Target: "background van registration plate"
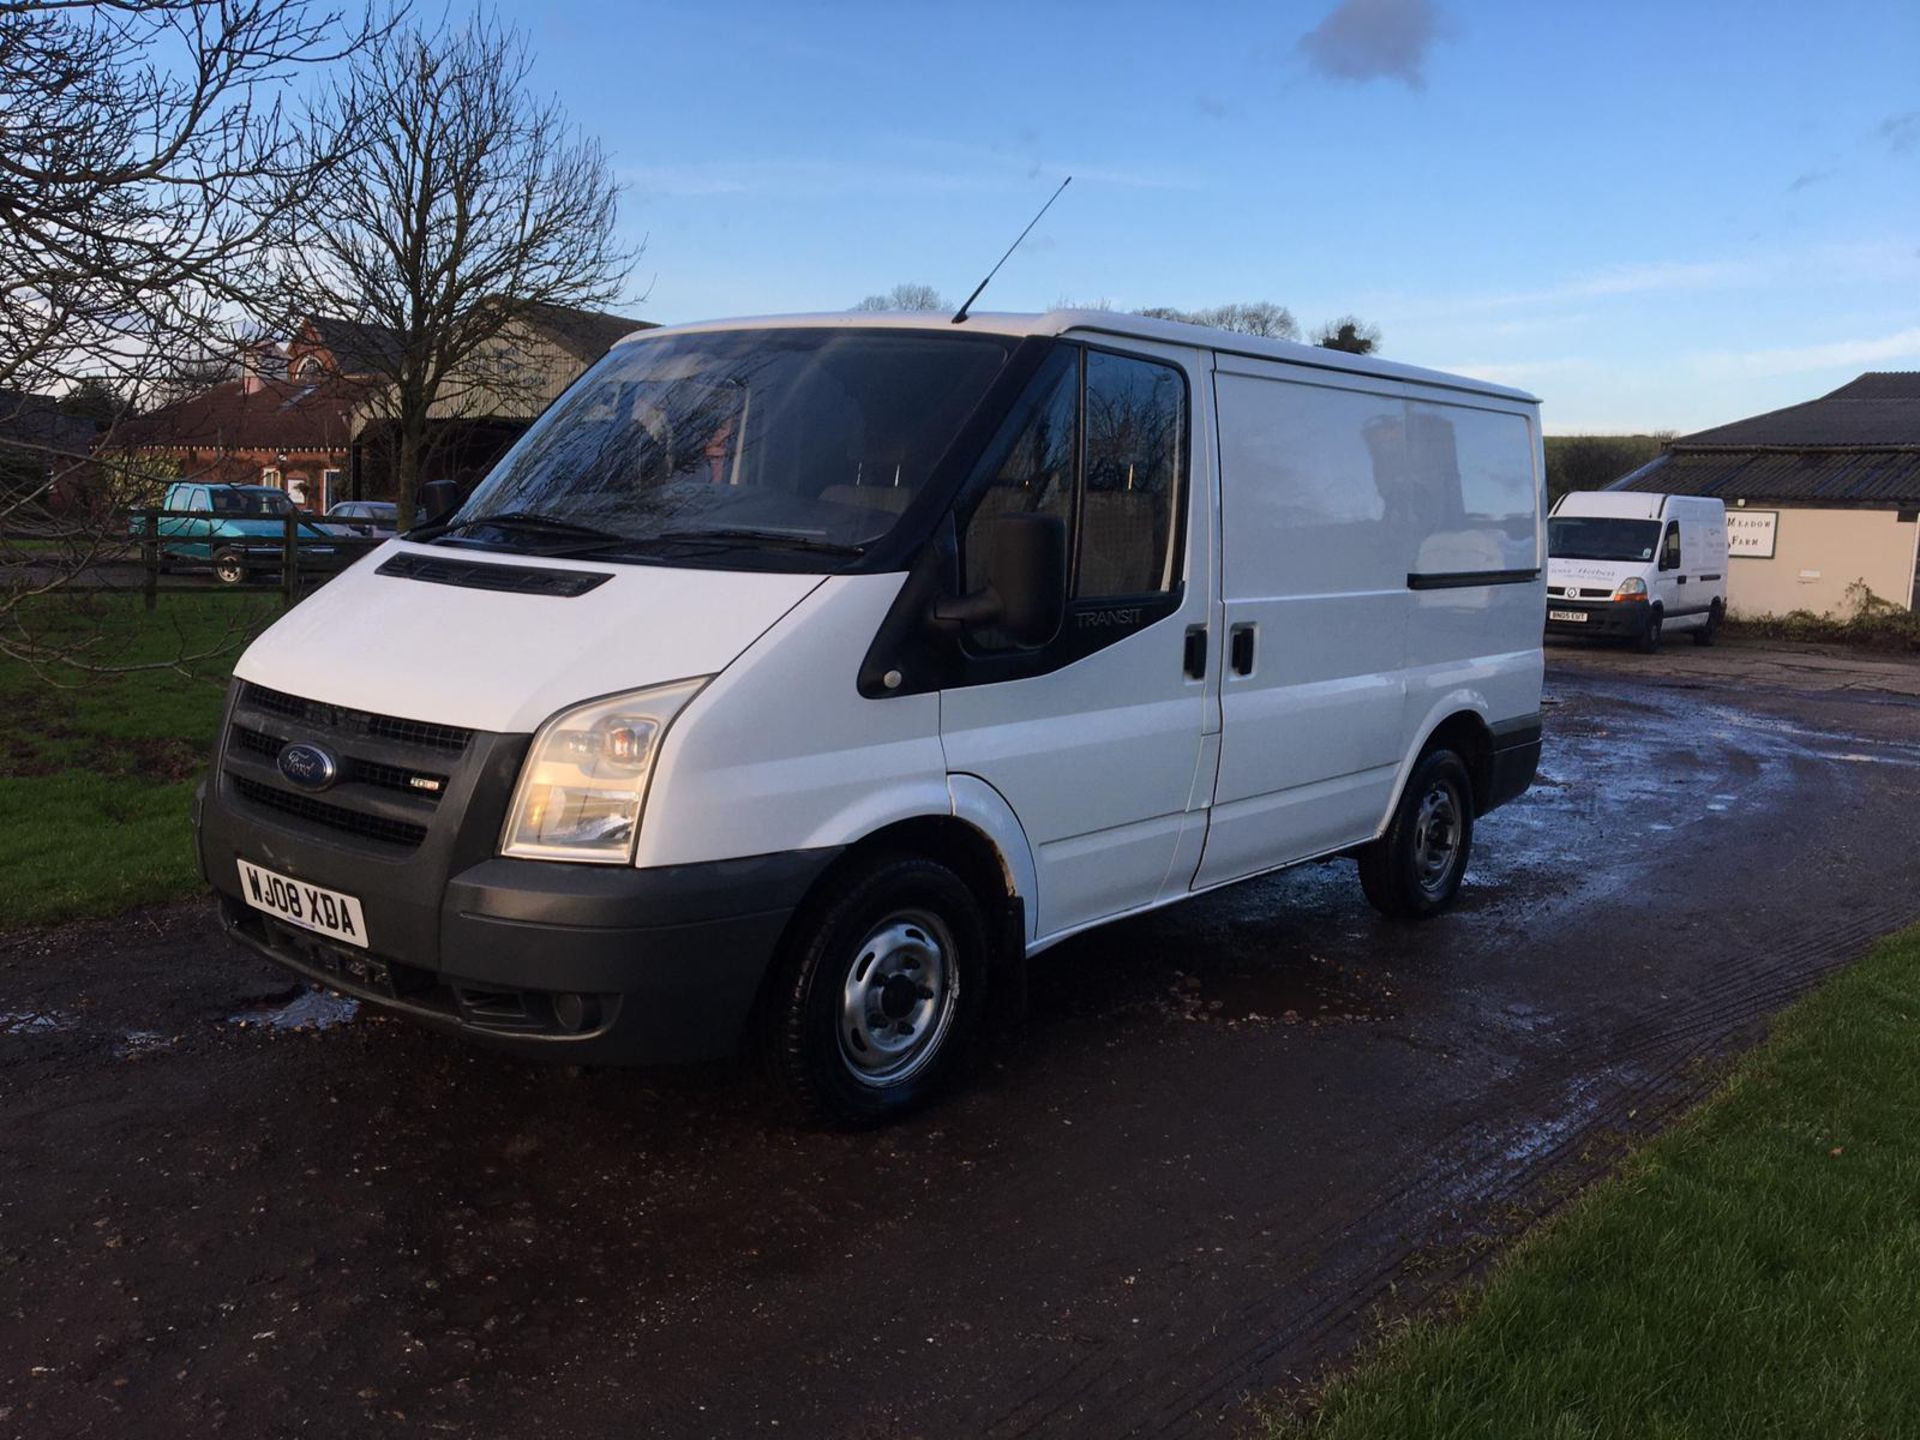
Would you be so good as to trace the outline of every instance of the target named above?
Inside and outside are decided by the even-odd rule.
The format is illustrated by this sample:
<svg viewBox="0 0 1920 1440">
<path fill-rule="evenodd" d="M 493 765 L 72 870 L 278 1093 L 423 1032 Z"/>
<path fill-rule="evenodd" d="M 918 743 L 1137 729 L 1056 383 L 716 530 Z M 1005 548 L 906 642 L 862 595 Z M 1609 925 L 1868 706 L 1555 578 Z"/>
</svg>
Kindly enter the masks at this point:
<svg viewBox="0 0 1920 1440">
<path fill-rule="evenodd" d="M 366 927 L 360 903 L 356 898 L 286 877 L 240 858 L 238 865 L 243 898 L 254 908 L 301 927 L 362 948 L 367 948 Z"/>
<path fill-rule="evenodd" d="M 1549 610 L 1548 618 L 1552 621 L 1585 623 L 1588 617 L 1586 612 L 1582 611 L 1558 610 Z"/>
</svg>

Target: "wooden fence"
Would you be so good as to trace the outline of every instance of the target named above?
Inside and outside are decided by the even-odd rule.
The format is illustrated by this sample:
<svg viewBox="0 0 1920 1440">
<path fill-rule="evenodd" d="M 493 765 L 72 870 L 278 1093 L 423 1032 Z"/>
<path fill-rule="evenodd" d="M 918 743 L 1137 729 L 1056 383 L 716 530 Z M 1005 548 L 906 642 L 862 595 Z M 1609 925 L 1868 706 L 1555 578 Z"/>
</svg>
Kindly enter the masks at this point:
<svg viewBox="0 0 1920 1440">
<path fill-rule="evenodd" d="M 215 569 L 212 556 L 226 549 L 238 553 L 245 578 L 233 588 L 254 587 L 269 577 L 281 591 L 283 608 L 292 608 L 305 592 L 337 574 L 386 542 L 387 536 L 331 533 L 337 525 L 294 510 L 280 518 L 279 534 L 216 538 L 214 532 L 222 518 L 205 513 L 146 507 L 129 512 L 129 538 L 137 551 L 145 609 L 154 610 L 161 590 L 205 590 L 206 586 L 166 583 L 167 571 Z M 162 523 L 173 519 L 190 523 L 168 530 Z"/>
</svg>

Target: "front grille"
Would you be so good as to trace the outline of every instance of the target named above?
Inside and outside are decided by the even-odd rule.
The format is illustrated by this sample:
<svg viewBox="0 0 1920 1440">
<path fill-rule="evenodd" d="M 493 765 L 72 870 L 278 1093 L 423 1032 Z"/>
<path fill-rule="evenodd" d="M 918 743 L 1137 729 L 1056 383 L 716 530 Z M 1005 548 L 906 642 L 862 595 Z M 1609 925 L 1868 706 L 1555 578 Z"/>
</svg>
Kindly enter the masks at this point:
<svg viewBox="0 0 1920 1440">
<path fill-rule="evenodd" d="M 408 849 L 417 848 L 427 837 L 427 827 L 361 811 L 281 790 L 248 777 L 235 775 L 230 777 L 238 793 L 251 803 L 352 835 Z"/>
<path fill-rule="evenodd" d="M 353 755 L 338 757 L 340 769 L 336 783 L 360 783 L 436 801 L 446 790 L 447 775 L 390 764 Z M 230 732 L 233 743 L 250 752 L 276 761 L 282 749 L 290 742 L 288 738 L 236 723 Z"/>
<path fill-rule="evenodd" d="M 464 754 L 474 733 L 467 729 L 376 714 L 304 699 L 249 682 L 242 685 L 240 705 L 260 710 L 340 736 L 364 735 L 376 739 L 437 750 L 452 755 Z"/>
</svg>

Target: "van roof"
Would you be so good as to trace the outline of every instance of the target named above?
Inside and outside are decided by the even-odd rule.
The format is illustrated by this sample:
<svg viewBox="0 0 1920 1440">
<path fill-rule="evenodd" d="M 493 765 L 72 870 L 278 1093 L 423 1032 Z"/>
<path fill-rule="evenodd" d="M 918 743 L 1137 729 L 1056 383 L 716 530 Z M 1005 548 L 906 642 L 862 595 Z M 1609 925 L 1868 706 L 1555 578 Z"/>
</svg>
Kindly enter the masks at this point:
<svg viewBox="0 0 1920 1440">
<path fill-rule="evenodd" d="M 1574 491 L 1564 495 L 1551 513 L 1559 516 L 1657 519 L 1669 512 L 1669 501 L 1682 519 L 1688 511 L 1707 506 L 1720 506 L 1718 499 L 1647 492 L 1624 492 L 1610 490 Z"/>
<path fill-rule="evenodd" d="M 954 327 L 942 312 L 837 312 L 733 318 L 662 327 L 630 335 L 618 344 L 623 345 L 680 334 L 765 328 L 887 328 L 931 330 L 952 335 L 957 329 L 1009 336 L 1054 336 L 1075 332 L 1112 335 L 1208 349 L 1322 369 L 1447 388 L 1536 405 L 1539 398 L 1521 390 L 1470 377 L 1304 344 L 1108 310 L 1057 309 L 1042 313 L 971 312 L 962 327 Z"/>
</svg>

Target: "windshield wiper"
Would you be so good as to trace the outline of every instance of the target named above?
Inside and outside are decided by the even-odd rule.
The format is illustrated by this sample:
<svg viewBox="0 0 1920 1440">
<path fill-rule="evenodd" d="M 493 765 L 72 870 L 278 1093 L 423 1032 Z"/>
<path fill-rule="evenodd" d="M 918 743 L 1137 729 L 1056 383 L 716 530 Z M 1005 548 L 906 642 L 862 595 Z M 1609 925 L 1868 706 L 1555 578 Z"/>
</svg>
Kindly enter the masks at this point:
<svg viewBox="0 0 1920 1440">
<path fill-rule="evenodd" d="M 684 529 L 664 531 L 652 538 L 661 542 L 686 541 L 736 542 L 824 554 L 856 557 L 865 553 L 865 545 L 839 543 L 787 531 L 746 527 L 725 527 L 708 529 Z"/>
<path fill-rule="evenodd" d="M 428 532 L 424 538 L 434 538 L 484 526 L 578 537 L 606 542 L 623 542 L 631 538 L 602 528 L 532 511 L 516 510 L 461 520 L 426 528 Z M 409 532 L 409 539 L 418 536 L 420 531 Z"/>
</svg>

